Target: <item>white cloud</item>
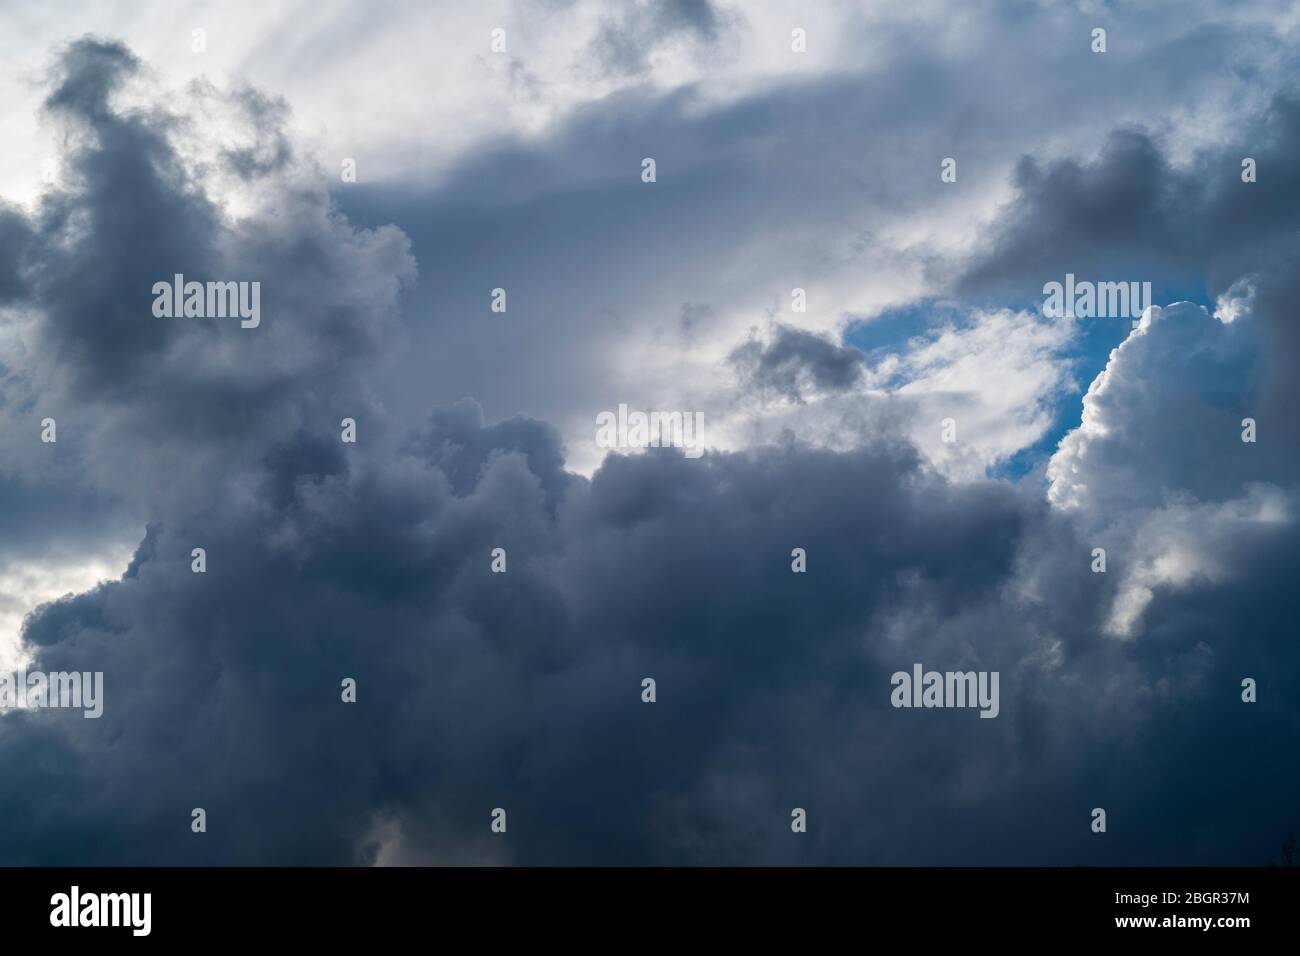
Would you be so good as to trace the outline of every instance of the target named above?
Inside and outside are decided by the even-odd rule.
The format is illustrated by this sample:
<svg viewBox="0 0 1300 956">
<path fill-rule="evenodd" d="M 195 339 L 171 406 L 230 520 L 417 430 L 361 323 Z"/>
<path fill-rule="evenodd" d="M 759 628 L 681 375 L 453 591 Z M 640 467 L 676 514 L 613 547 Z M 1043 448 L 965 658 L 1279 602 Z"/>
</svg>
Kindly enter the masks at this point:
<svg viewBox="0 0 1300 956">
<path fill-rule="evenodd" d="M 1122 577 L 1105 628 L 1111 636 L 1131 639 L 1141 635 L 1143 614 L 1160 589 L 1179 589 L 1223 580 L 1231 571 L 1224 559 L 1230 544 L 1238 538 L 1294 521 L 1296 490 L 1258 481 L 1259 460 L 1270 451 L 1242 441 L 1239 409 L 1251 405 L 1252 364 L 1259 343 L 1244 292 L 1227 296 L 1214 317 L 1202 307 L 1186 302 L 1148 309 L 1141 325 L 1115 351 L 1084 397 L 1081 424 L 1064 438 L 1048 466 L 1049 502 L 1107 548 L 1109 571 Z"/>
<path fill-rule="evenodd" d="M 102 581 L 119 579 L 131 558 L 132 546 L 120 544 L 92 554 L 62 553 L 37 557 L 15 558 L 0 565 L 0 671 L 22 669 L 30 659 L 30 655 L 21 645 L 21 628 L 25 616 L 40 605 L 67 595 L 88 591 Z"/>
</svg>

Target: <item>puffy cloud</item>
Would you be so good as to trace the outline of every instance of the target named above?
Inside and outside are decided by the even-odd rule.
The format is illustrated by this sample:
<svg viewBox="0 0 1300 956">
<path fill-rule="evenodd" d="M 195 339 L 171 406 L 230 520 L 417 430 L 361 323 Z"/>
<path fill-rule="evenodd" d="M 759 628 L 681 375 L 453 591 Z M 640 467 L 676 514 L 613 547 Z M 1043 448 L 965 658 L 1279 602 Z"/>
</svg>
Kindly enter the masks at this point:
<svg viewBox="0 0 1300 956">
<path fill-rule="evenodd" d="M 1295 526 L 1296 448 L 1282 433 L 1259 438 L 1255 417 L 1265 406 L 1261 328 L 1265 320 L 1235 298 L 1225 307 L 1234 320 L 1226 321 L 1189 302 L 1149 309 L 1137 330 L 1115 352 L 1084 398 L 1081 424 L 1063 439 L 1047 467 L 1049 501 L 1077 515 L 1096 537 L 1124 555 L 1120 568 L 1124 583 L 1112 609 L 1106 631 L 1125 638 L 1140 634 L 1142 615 L 1158 587 L 1177 589 L 1230 578 L 1234 569 L 1224 560 L 1233 539 Z M 1256 440 L 1247 442 L 1249 421 Z"/>
<path fill-rule="evenodd" d="M 1270 440 L 1261 444 L 1244 444 L 1242 420 L 1251 416 L 1258 403 L 1257 368 L 1261 360 L 1257 320 L 1223 323 L 1195 304 L 1179 303 L 1167 308 L 1152 307 L 1136 330 L 1115 351 L 1084 397 L 1081 424 L 1063 439 L 1048 468 L 1049 499 L 1058 506 L 1119 517 L 1131 510 L 1152 510 L 1179 498 L 1217 502 L 1237 495 L 1246 483 L 1284 474 L 1295 450 Z"/>
<path fill-rule="evenodd" d="M 206 135 L 157 108 L 135 109 L 114 106 L 114 96 L 139 71 L 136 59 L 120 45 L 84 40 L 71 45 L 63 59 L 46 107 L 67 132 L 66 185 L 44 194 L 17 262 L 29 291 L 17 319 L 30 347 L 12 338 L 14 374 L 5 384 L 71 409 L 93 401 L 101 412 L 80 422 L 72 437 L 99 484 L 124 494 L 145 480 L 159 493 L 193 481 L 223 460 L 256 453 L 324 411 L 355 415 L 371 403 L 357 376 L 398 334 L 394 315 L 399 289 L 416 274 L 406 237 L 393 227 L 357 231 L 334 211 L 313 167 L 296 163 L 278 146 L 274 163 L 249 162 L 257 146 L 229 148 L 230 142 L 255 142 L 280 112 L 245 90 L 224 100 L 213 88 L 197 89 L 195 110 L 219 102 L 244 128 L 221 125 Z M 235 320 L 152 317 L 155 282 L 170 282 L 176 273 L 197 281 L 260 281 L 262 321 L 257 330 L 243 330 Z M 221 192 L 223 171 L 233 173 L 262 204 L 255 214 L 232 216 Z M 168 463 L 168 476 L 140 475 L 140 455 Z"/>
<path fill-rule="evenodd" d="M 864 357 L 860 351 L 840 346 L 824 337 L 792 327 L 778 326 L 771 342 L 765 344 L 753 339 L 733 351 L 729 360 L 743 376 L 748 387 L 763 392 L 769 390 L 794 402 L 803 402 L 803 391 L 811 388 L 818 391 L 838 392 L 849 390 L 861 380 Z"/>
</svg>

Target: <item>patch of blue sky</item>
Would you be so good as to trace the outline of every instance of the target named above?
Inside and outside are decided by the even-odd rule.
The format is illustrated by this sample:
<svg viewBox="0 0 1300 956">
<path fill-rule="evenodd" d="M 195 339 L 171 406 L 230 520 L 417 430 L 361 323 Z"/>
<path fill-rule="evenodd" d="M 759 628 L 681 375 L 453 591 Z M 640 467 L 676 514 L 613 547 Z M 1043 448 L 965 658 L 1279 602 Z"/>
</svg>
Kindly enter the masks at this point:
<svg viewBox="0 0 1300 956">
<path fill-rule="evenodd" d="M 1072 387 L 1054 396 L 1047 409 L 1052 423 L 1039 440 L 991 468 L 989 477 L 1012 481 L 1040 479 L 1046 462 L 1066 434 L 1080 423 L 1083 396 L 1091 382 L 1104 370 L 1112 350 L 1119 346 L 1131 331 L 1132 321 L 1126 318 L 1096 318 L 1079 320 L 1074 336 L 1057 355 L 1070 363 Z M 946 328 L 961 329 L 972 326 L 975 307 L 967 303 L 927 298 L 897 308 L 889 309 L 870 319 L 853 319 L 842 334 L 842 344 L 865 352 L 874 367 L 891 354 L 902 355 L 913 348 L 937 338 Z M 1153 283 L 1152 296 L 1155 303 L 1163 305 L 1178 301 L 1189 301 L 1214 310 L 1204 284 L 1186 280 L 1176 283 Z M 1002 303 L 1001 307 L 1041 313 L 1042 298 L 1029 301 Z M 902 372 L 884 384 L 888 387 L 900 387 L 907 382 Z"/>
</svg>

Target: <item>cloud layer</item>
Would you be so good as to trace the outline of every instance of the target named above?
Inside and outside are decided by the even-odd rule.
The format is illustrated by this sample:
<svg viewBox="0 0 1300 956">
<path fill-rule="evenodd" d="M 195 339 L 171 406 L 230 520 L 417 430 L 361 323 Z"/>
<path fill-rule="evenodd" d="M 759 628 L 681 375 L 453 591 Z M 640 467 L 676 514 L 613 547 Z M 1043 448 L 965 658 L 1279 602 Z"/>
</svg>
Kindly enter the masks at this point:
<svg viewBox="0 0 1300 956">
<path fill-rule="evenodd" d="M 918 252 L 915 272 L 955 303 L 960 320 L 873 352 L 836 340 L 837 322 L 758 321 L 754 331 L 681 294 L 661 330 L 613 317 L 593 338 L 671 367 L 692 340 L 713 342 L 718 375 L 694 390 L 733 430 L 728 446 L 692 461 L 671 450 L 609 455 L 583 475 L 571 470 L 570 426 L 537 414 L 490 415 L 472 398 L 427 408 L 412 422 L 380 399 L 385 377 L 424 341 L 401 318 L 422 276 L 492 244 L 471 228 L 435 241 L 367 218 L 322 185 L 336 173 L 297 148 L 287 104 L 245 87 L 163 91 L 123 43 L 83 38 L 62 52 L 44 106 L 61 133 L 63 177 L 34 208 L 0 209 L 0 307 L 4 312 L 0 418 L 5 502 L 6 560 L 133 535 L 134 555 L 121 577 L 41 606 L 23 626 L 32 669 L 105 672 L 105 716 L 30 710 L 0 716 L 0 760 L 15 771 L 0 792 L 0 860 L 32 864 L 564 863 L 1264 863 L 1297 817 L 1300 672 L 1294 651 L 1296 531 L 1294 264 L 1286 222 L 1295 110 L 1284 94 L 1258 115 L 1260 182 L 1243 185 L 1233 149 L 1169 156 L 1156 132 L 1119 129 L 1095 155 L 1020 163 L 982 244 L 943 268 Z M 1049 278 L 1116 269 L 1140 271 L 1173 290 L 1199 280 L 1217 309 L 1186 301 L 1154 310 L 1108 356 L 1038 482 L 990 479 L 985 468 L 1039 439 L 1071 376 L 1061 353 L 1081 332 L 1019 312 Z M 649 30 L 691 51 L 717 43 L 738 21 L 707 4 L 670 4 L 603 24 L 602 71 L 652 73 L 660 53 L 635 42 Z M 196 279 L 260 279 L 263 325 L 150 316 L 151 284 L 179 272 Z M 1001 715 L 890 707 L 890 675 L 919 661 L 931 669 L 1000 671 Z M 521 348 L 440 353 L 436 365 L 462 364 L 461 380 L 540 376 L 531 338 L 562 351 L 571 329 L 523 329 Z M 756 95 L 719 120 L 718 149 L 750 110 L 774 118 L 789 99 L 847 104 L 857 88 L 838 78 L 817 89 Z M 717 179 L 707 164 L 661 207 L 625 197 L 610 215 L 647 227 Z M 630 128 L 679 128 L 673 100 L 644 91 L 616 103 Z M 573 186 L 534 184 L 538 194 L 501 212 L 507 222 L 551 222 Z M 513 147 L 458 174 L 483 189 L 525 160 Z M 944 408 L 957 408 L 959 447 L 926 446 Z M 572 387 L 615 399 L 616 359 Z M 612 289 L 666 283 L 630 270 L 598 277 Z M 601 127 L 599 112 L 553 140 L 561 150 Z M 740 200 L 716 232 L 764 222 Z M 58 419 L 57 445 L 38 441 L 44 416 Z M 1241 678 L 1259 680 L 1259 703 L 1241 703 Z M 791 808 L 808 809 L 808 834 L 790 832 Z M 488 830 L 493 807 L 508 810 L 508 834 Z M 191 807 L 207 809 L 208 833 L 190 832 Z M 358 422 L 357 444 L 339 442 L 343 417 Z M 1258 442 L 1240 442 L 1243 417 L 1258 420 Z M 190 572 L 191 548 L 206 549 L 207 573 Z M 1087 826 L 1097 806 L 1110 815 L 1104 836 Z M 791 573 L 791 549 L 807 550 L 808 572 Z M 508 572 L 491 572 L 492 549 L 507 550 Z M 346 677 L 358 681 L 357 703 L 339 701 Z M 641 702 L 642 678 L 657 680 L 657 702 Z M 1107 573 L 1090 571 L 1096 547 L 1107 549 Z"/>
</svg>

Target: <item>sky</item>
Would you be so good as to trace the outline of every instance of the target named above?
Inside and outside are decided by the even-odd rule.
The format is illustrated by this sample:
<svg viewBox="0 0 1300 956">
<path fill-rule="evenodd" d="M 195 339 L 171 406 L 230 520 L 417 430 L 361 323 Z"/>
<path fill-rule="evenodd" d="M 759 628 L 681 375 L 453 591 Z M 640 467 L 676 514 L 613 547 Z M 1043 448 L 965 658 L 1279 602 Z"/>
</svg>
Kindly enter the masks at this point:
<svg viewBox="0 0 1300 956">
<path fill-rule="evenodd" d="M 1296 643 L 1300 436 L 1295 303 L 1300 286 L 1300 12 L 1286 2 L 735 2 L 717 1 L 0 3 L 0 671 L 103 673 L 103 715 L 21 705 L 0 712 L 0 863 L 40 865 L 1005 865 L 1269 864 L 1300 821 L 1300 658 Z M 961 707 L 896 707 L 893 675 L 924 670 L 999 675 L 997 717 Z M 158 314 L 155 283 L 258 282 L 260 319 Z M 1151 306 L 1132 316 L 1048 315 L 1047 283 L 1149 282 Z M 599 422 L 623 409 L 679 412 L 701 425 L 696 449 L 604 440 Z"/>
</svg>

